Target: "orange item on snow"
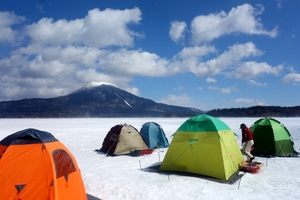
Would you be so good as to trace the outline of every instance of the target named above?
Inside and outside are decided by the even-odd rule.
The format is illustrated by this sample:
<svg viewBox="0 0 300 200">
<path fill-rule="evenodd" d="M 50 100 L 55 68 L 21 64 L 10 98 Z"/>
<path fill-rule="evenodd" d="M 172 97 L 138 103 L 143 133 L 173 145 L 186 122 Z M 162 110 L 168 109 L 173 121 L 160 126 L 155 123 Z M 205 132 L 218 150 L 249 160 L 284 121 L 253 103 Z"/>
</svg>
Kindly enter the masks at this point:
<svg viewBox="0 0 300 200">
<path fill-rule="evenodd" d="M 263 163 L 258 162 L 244 161 L 240 163 L 239 166 L 241 171 L 256 173 L 262 168 L 263 164 Z"/>
</svg>

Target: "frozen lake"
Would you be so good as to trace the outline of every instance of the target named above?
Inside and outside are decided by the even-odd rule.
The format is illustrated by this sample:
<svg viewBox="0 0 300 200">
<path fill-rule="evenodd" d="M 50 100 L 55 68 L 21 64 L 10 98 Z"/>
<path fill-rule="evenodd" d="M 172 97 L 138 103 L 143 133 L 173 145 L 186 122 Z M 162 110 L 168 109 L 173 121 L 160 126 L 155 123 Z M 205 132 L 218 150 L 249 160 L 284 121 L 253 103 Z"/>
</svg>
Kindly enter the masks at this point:
<svg viewBox="0 0 300 200">
<path fill-rule="evenodd" d="M 142 171 L 140 167 L 144 168 L 160 161 L 163 159 L 167 149 L 155 150 L 153 154 L 140 157 L 121 156 L 113 157 L 106 157 L 105 155 L 97 153 L 93 150 L 101 148 L 103 140 L 111 127 L 117 124 L 127 123 L 135 127 L 139 130 L 144 123 L 153 121 L 161 125 L 165 132 L 170 143 L 172 139 L 171 136 L 187 118 L 72 118 L 68 119 L 0 119 L 0 137 L 1 139 L 15 132 L 28 128 L 33 128 L 52 133 L 58 139 L 73 153 L 81 170 L 82 177 L 84 182 L 87 193 L 99 198 L 107 200 L 125 199 L 132 200 L 166 200 L 199 199 L 203 200 L 222 199 L 299 199 L 300 172 L 299 168 L 300 164 L 300 158 L 270 158 L 270 159 L 259 157 L 256 160 L 265 164 L 265 165 L 258 174 L 251 174 L 247 173 L 242 179 L 238 189 L 238 183 L 229 185 L 194 177 L 174 175 L 168 176 L 161 174 Z M 295 149 L 299 152 L 300 144 L 300 118 L 275 118 L 286 126 L 290 132 L 295 143 Z M 260 118 L 219 118 L 224 122 L 238 135 L 237 139 L 239 143 L 241 139 L 239 126 L 242 122 L 250 126 Z"/>
</svg>

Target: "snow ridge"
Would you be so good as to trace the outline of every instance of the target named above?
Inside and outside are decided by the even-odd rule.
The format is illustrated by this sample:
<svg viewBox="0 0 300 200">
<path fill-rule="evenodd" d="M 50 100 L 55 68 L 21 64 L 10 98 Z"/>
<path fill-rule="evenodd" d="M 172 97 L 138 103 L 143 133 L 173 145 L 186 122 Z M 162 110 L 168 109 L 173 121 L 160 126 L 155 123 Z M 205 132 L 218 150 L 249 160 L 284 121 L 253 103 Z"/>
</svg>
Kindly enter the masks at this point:
<svg viewBox="0 0 300 200">
<path fill-rule="evenodd" d="M 102 85 L 109 85 L 116 86 L 114 84 L 106 82 L 92 82 L 88 83 L 85 87 L 84 85 L 83 89 L 88 89 Z"/>
<path fill-rule="evenodd" d="M 128 105 L 129 107 L 133 108 L 130 104 L 119 95 L 116 93 L 114 94 L 120 98 L 120 99 L 124 101 L 124 103 Z"/>
</svg>

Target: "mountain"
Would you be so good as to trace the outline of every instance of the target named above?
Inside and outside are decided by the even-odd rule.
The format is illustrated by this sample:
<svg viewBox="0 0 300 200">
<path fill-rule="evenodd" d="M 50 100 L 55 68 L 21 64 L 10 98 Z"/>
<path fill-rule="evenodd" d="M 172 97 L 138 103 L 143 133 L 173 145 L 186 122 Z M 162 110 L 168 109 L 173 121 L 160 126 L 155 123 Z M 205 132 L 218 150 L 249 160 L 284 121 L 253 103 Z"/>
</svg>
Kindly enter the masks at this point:
<svg viewBox="0 0 300 200">
<path fill-rule="evenodd" d="M 155 102 L 155 101 L 137 96 L 118 88 L 111 84 L 105 83 L 97 83 L 93 82 L 68 95 L 54 98 L 39 98 L 25 99 L 13 101 L 6 101 L 0 102 L 0 118 L 51 118 L 86 117 L 186 117 L 198 115 L 204 112 L 198 109 L 169 105 Z"/>
</svg>

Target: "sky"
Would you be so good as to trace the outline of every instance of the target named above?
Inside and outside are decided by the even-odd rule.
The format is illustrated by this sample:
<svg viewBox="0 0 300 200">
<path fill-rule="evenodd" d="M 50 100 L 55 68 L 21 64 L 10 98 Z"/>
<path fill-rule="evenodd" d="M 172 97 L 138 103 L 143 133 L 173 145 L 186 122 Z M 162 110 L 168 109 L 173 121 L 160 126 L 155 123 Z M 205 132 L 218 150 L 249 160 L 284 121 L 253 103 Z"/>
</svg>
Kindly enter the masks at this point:
<svg viewBox="0 0 300 200">
<path fill-rule="evenodd" d="M 18 100 L 25 98 L 48 98 L 66 95 L 92 82 L 104 82 L 109 83 L 143 98 L 151 99 L 159 103 L 197 108 L 206 111 L 218 108 L 236 108 L 260 105 L 265 106 L 298 106 L 300 97 L 299 89 L 300 85 L 299 51 L 300 47 L 300 0 L 259 0 L 230 0 L 226 1 L 220 0 L 207 1 L 203 0 L 154 0 L 148 1 L 132 0 L 122 1 L 114 0 L 106 1 L 94 0 L 84 1 L 34 0 L 25 1 L 9 0 L 0 0 L 0 101 Z"/>
<path fill-rule="evenodd" d="M 80 169 L 81 174 L 85 187 L 87 193 L 99 199 L 110 200 L 122 199 L 133 200 L 212 200 L 234 200 L 238 199 L 249 200 L 258 199 L 271 200 L 276 199 L 294 200 L 300 198 L 299 188 L 300 182 L 299 158 L 287 157 L 276 157 L 272 158 L 256 157 L 254 161 L 263 163 L 262 168 L 256 173 L 247 173 L 238 181 L 233 184 L 228 184 L 210 180 L 201 177 L 189 176 L 174 174 L 166 174 L 147 171 L 147 168 L 158 163 L 163 161 L 168 148 L 155 149 L 152 154 L 138 157 L 124 156 L 117 156 L 113 157 L 93 151 L 102 147 L 102 143 L 110 128 L 117 124 L 124 123 L 130 124 L 139 130 L 143 124 L 149 121 L 153 121 L 161 125 L 171 146 L 172 144 L 172 135 L 187 118 L 144 118 L 140 119 L 136 118 L 115 118 L 111 119 L 101 118 L 88 118 L 82 119 L 78 118 L 70 119 L 0 119 L 0 140 L 16 132 L 29 128 L 33 128 L 51 133 L 56 138 L 65 145 L 68 150 L 73 154 Z M 300 118 L 275 118 L 287 127 L 294 141 L 294 150 L 300 151 Z M 237 140 L 240 146 L 241 138 L 241 134 L 239 126 L 242 122 L 249 126 L 259 118 L 219 118 L 225 123 L 238 135 Z"/>
</svg>

